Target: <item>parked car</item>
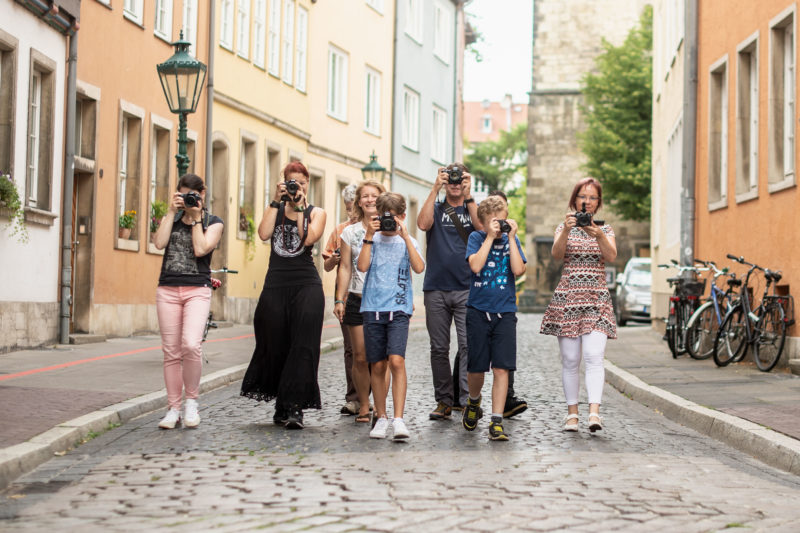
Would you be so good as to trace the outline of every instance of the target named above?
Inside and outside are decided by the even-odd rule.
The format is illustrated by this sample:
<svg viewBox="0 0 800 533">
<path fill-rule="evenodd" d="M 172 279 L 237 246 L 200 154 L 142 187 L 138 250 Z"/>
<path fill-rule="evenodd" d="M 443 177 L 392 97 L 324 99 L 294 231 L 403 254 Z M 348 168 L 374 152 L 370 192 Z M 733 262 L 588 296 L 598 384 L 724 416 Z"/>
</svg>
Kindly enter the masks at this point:
<svg viewBox="0 0 800 533">
<path fill-rule="evenodd" d="M 651 258 L 633 257 L 627 263 L 623 272 L 617 276 L 616 297 L 616 306 L 615 311 L 617 324 L 622 327 L 630 320 L 634 321 L 647 322 L 651 320 L 650 312 L 651 308 L 651 287 L 652 283 L 651 266 Z"/>
</svg>

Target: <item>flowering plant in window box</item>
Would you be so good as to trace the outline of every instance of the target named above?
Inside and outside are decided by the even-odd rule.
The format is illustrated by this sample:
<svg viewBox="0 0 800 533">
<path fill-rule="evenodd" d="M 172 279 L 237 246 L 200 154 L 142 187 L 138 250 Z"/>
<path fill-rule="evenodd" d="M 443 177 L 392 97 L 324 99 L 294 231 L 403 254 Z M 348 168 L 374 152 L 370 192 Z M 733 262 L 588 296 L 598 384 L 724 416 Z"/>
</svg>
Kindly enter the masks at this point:
<svg viewBox="0 0 800 533">
<path fill-rule="evenodd" d="M 119 228 L 119 237 L 122 238 L 127 239 L 130 237 L 131 231 L 135 224 L 136 220 L 136 210 L 128 210 L 119 216 L 118 224 Z"/>
<path fill-rule="evenodd" d="M 9 221 L 6 227 L 11 229 L 10 235 L 17 238 L 20 242 L 27 243 L 29 237 L 24 217 L 24 210 L 16 185 L 10 175 L 0 171 L 0 209 L 6 210 L 9 218 Z"/>
</svg>

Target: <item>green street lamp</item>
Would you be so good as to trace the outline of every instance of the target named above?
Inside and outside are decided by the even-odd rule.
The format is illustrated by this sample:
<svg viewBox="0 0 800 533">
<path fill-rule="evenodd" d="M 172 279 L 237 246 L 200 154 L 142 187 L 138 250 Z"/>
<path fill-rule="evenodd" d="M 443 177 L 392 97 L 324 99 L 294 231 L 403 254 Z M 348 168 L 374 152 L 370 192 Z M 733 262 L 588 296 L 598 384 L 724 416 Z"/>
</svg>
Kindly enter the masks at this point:
<svg viewBox="0 0 800 533">
<path fill-rule="evenodd" d="M 363 177 L 365 180 L 378 182 L 382 184 L 387 170 L 377 162 L 377 156 L 374 150 L 370 156 L 370 162 L 361 169 Z"/>
<path fill-rule="evenodd" d="M 191 43 L 183 39 L 183 33 L 181 30 L 179 40 L 171 44 L 175 47 L 175 54 L 163 63 L 157 65 L 157 69 L 163 91 L 171 112 L 179 115 L 179 126 L 178 141 L 179 151 L 176 157 L 179 176 L 186 174 L 189 166 L 189 158 L 187 154 L 187 113 L 195 113 L 206 75 L 207 66 L 189 54 L 188 49 Z"/>
</svg>

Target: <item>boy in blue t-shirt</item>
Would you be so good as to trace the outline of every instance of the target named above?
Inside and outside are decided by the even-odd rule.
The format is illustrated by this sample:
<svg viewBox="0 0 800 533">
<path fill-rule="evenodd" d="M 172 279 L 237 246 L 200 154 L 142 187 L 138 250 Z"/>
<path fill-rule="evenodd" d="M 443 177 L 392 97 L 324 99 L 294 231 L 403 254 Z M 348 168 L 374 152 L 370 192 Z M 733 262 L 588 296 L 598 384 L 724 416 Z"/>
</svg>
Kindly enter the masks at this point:
<svg viewBox="0 0 800 533">
<path fill-rule="evenodd" d="M 484 383 L 484 375 L 491 367 L 494 378 L 492 389 L 492 411 L 489 435 L 491 440 L 508 440 L 502 422 L 508 384 L 508 371 L 516 369 L 516 316 L 515 277 L 522 275 L 526 269 L 526 261 L 520 241 L 516 236 L 517 225 L 514 220 L 506 219 L 508 212 L 506 203 L 499 196 L 489 196 L 478 206 L 478 216 L 486 231 L 475 231 L 469 237 L 466 250 L 466 258 L 473 273 L 467 305 L 467 326 L 469 399 L 462 418 L 462 425 L 469 431 L 474 430 L 483 413 L 481 407 L 481 390 Z"/>
<path fill-rule="evenodd" d="M 394 440 L 408 439 L 409 433 L 403 419 L 407 382 L 404 360 L 410 319 L 413 311 L 413 297 L 411 271 L 419 274 L 426 268 L 417 241 L 410 236 L 404 223 L 406 204 L 402 195 L 386 192 L 378 197 L 376 205 L 380 217 L 374 217 L 368 225 L 357 263 L 358 270 L 366 273 L 362 294 L 361 310 L 363 318 L 364 338 L 367 362 L 371 364 L 371 383 L 375 405 L 374 416 L 378 418 L 370 434 L 370 438 L 386 438 L 389 427 L 386 411 L 387 383 L 387 364 L 391 372 L 394 415 L 392 423 Z"/>
</svg>

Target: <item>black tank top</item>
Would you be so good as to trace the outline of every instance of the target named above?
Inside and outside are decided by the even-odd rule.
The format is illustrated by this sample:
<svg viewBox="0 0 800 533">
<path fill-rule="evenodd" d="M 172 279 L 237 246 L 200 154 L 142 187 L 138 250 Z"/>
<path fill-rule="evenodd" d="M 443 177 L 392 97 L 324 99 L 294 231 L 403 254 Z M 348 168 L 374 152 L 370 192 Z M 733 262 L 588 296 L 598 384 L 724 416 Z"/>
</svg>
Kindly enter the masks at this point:
<svg viewBox="0 0 800 533">
<path fill-rule="evenodd" d="M 268 269 L 265 280 L 265 287 L 274 288 L 283 286 L 321 284 L 320 277 L 312 257 L 312 246 L 305 246 L 301 244 L 298 230 L 297 222 L 285 217 L 285 207 L 283 203 L 277 213 L 276 222 L 271 241 L 271 250 Z M 309 205 L 303 216 L 310 216 L 314 206 Z"/>
</svg>

